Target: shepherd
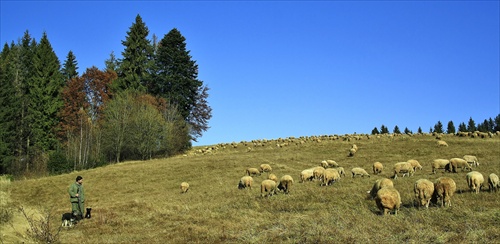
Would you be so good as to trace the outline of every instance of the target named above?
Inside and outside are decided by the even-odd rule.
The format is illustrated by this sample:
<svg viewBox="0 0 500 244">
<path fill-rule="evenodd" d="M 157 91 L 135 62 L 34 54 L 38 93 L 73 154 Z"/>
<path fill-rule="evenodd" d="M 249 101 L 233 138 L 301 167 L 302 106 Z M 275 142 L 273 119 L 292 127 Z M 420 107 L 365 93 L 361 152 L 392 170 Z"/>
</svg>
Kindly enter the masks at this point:
<svg viewBox="0 0 500 244">
<path fill-rule="evenodd" d="M 77 176 L 75 182 L 70 185 L 68 191 L 72 208 L 72 214 L 75 216 L 76 220 L 82 220 L 83 218 L 83 214 L 85 199 L 83 183 L 83 177 L 81 176 Z"/>
</svg>

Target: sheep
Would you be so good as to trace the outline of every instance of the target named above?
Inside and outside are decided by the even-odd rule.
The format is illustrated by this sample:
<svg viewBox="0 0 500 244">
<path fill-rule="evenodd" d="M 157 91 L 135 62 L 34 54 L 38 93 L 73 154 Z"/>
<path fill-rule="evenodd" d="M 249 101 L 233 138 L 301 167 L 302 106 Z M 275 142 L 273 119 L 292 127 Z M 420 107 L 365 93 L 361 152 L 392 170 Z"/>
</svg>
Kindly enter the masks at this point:
<svg viewBox="0 0 500 244">
<path fill-rule="evenodd" d="M 461 171 L 468 170 L 472 170 L 470 166 L 467 161 L 461 158 L 453 158 L 448 161 L 450 161 L 450 165 L 452 170 L 452 172 L 457 173 L 457 168 L 461 168 L 463 170 Z"/>
<path fill-rule="evenodd" d="M 351 169 L 352 177 L 353 178 L 357 175 L 361 175 L 362 177 L 366 176 L 370 177 L 370 176 L 364 169 L 359 167 L 356 167 Z"/>
<path fill-rule="evenodd" d="M 328 168 L 329 166 L 327 161 L 326 160 L 322 160 L 324 161 L 321 161 L 320 166 L 324 168 Z"/>
<path fill-rule="evenodd" d="M 382 173 L 383 167 L 382 163 L 380 162 L 375 162 L 373 165 L 373 173 L 374 175 L 378 175 L 378 174 Z"/>
<path fill-rule="evenodd" d="M 445 141 L 441 140 L 438 140 L 437 143 L 438 146 L 441 147 L 448 147 L 448 145 Z"/>
<path fill-rule="evenodd" d="M 311 169 L 306 169 L 302 171 L 301 170 L 300 176 L 300 180 L 299 182 L 301 183 L 307 181 L 305 180 L 311 181 L 312 181 L 312 180 L 314 176 L 313 172 L 314 170 L 314 168 L 309 168 Z"/>
<path fill-rule="evenodd" d="M 353 157 L 357 151 L 355 148 L 351 148 L 349 151 L 349 157 Z"/>
<path fill-rule="evenodd" d="M 430 180 L 426 179 L 420 179 L 415 182 L 414 187 L 415 196 L 419 203 L 419 207 L 425 206 L 427 209 L 429 206 L 429 204 L 434 192 L 434 185 Z"/>
<path fill-rule="evenodd" d="M 345 171 L 343 167 L 339 167 L 335 169 L 340 173 L 338 174 L 342 177 L 345 177 L 346 176 Z"/>
<path fill-rule="evenodd" d="M 261 173 L 266 172 L 270 172 L 272 171 L 272 167 L 268 164 L 261 164 L 259 170 Z"/>
<path fill-rule="evenodd" d="M 357 145 L 355 144 L 354 144 L 350 147 L 353 149 L 357 151 L 358 149 Z"/>
<path fill-rule="evenodd" d="M 266 179 L 261 182 L 261 197 L 270 196 L 276 194 L 276 183 L 275 181 Z"/>
<path fill-rule="evenodd" d="M 317 167 L 315 167 L 313 171 L 313 175 L 314 179 L 318 180 L 322 180 L 323 178 L 324 172 L 325 170 L 326 169 L 320 166 Z"/>
<path fill-rule="evenodd" d="M 467 173 L 466 177 L 467 183 L 471 191 L 472 192 L 479 193 L 480 189 L 481 189 L 484 183 L 484 179 L 483 175 L 479 172 L 475 171 L 470 171 L 472 172 Z"/>
<path fill-rule="evenodd" d="M 327 186 L 332 184 L 331 183 L 339 180 L 340 179 L 340 175 L 338 171 L 335 169 L 329 168 L 331 169 L 326 169 L 324 173 L 323 181 L 321 185 L 323 186 Z"/>
<path fill-rule="evenodd" d="M 189 189 L 189 184 L 186 182 L 182 182 L 180 185 L 181 193 L 187 193 L 187 192 Z"/>
<path fill-rule="evenodd" d="M 402 177 L 406 176 L 404 175 L 412 176 L 414 172 L 414 170 L 411 164 L 407 162 L 399 162 L 395 164 L 393 170 L 394 170 L 394 174 L 393 178 L 396 179 L 397 179 L 397 175 L 400 173 L 402 173 Z"/>
<path fill-rule="evenodd" d="M 397 215 L 397 211 L 398 212 L 402 202 L 401 203 L 401 198 L 399 192 L 393 187 L 388 186 L 380 189 L 377 193 L 375 200 L 377 206 L 381 212 L 382 215 L 386 215 L 390 213 L 391 210 L 393 210 L 395 215 Z"/>
<path fill-rule="evenodd" d="M 441 206 L 441 207 L 445 206 L 451 207 L 451 199 L 456 190 L 456 184 L 454 180 L 448 177 L 440 177 L 435 181 L 434 185 L 435 191 L 434 189 L 434 194 Z"/>
<path fill-rule="evenodd" d="M 292 176 L 288 175 L 283 175 L 285 176 L 281 177 L 280 182 L 278 185 L 278 190 L 282 190 L 285 194 L 288 194 L 290 190 L 290 188 L 293 184 L 294 181 L 293 180 Z"/>
<path fill-rule="evenodd" d="M 258 175 L 260 176 L 261 174 L 260 170 L 256 168 L 247 168 L 246 170 L 246 174 L 249 176 L 253 176 Z"/>
<path fill-rule="evenodd" d="M 251 189 L 252 187 L 253 182 L 253 178 L 250 176 L 243 176 L 240 180 L 238 185 L 238 189 L 242 189 L 247 188 L 247 187 Z"/>
<path fill-rule="evenodd" d="M 272 173 L 270 174 L 269 174 L 267 179 L 272 180 L 276 182 L 278 181 L 278 179 L 276 175 Z"/>
<path fill-rule="evenodd" d="M 498 175 L 491 173 L 488 178 L 489 192 L 493 191 L 497 192 L 500 188 L 500 181 Z"/>
<path fill-rule="evenodd" d="M 476 156 L 470 155 L 464 155 L 463 158 L 465 160 L 472 166 L 476 167 L 479 166 L 479 163 Z"/>
<path fill-rule="evenodd" d="M 372 199 L 374 199 L 377 195 L 377 193 L 381 188 L 386 187 L 394 187 L 393 181 L 387 178 L 377 179 L 369 193 Z"/>
<path fill-rule="evenodd" d="M 326 160 L 326 161 L 328 165 L 328 167 L 339 167 L 338 163 L 333 160 Z"/>
<path fill-rule="evenodd" d="M 431 165 L 432 169 L 432 173 L 436 174 L 436 169 L 447 169 L 444 167 L 450 163 L 449 160 L 445 159 L 436 159 L 432 161 Z"/>
<path fill-rule="evenodd" d="M 417 169 L 422 170 L 423 167 L 422 167 L 418 161 L 414 159 L 409 159 L 411 160 L 406 161 L 411 164 L 415 172 Z"/>
</svg>

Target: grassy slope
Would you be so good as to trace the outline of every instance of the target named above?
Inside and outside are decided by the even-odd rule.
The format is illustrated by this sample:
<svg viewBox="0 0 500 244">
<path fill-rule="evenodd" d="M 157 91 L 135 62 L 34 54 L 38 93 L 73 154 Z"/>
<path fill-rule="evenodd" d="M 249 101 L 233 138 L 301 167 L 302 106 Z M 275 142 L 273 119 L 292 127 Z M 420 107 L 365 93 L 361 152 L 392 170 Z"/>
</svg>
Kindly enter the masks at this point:
<svg viewBox="0 0 500 244">
<path fill-rule="evenodd" d="M 486 178 L 491 172 L 500 175 L 500 137 L 484 139 L 444 136 L 450 147 L 437 147 L 435 138 L 429 135 L 374 138 L 353 141 L 337 140 L 308 141 L 304 144 L 292 144 L 278 149 L 274 140 L 256 148 L 252 145 L 221 148 L 209 154 L 191 154 L 167 159 L 123 163 L 75 173 L 32 180 L 12 182 L 11 197 L 16 204 L 40 210 L 49 209 L 53 212 L 53 223 L 60 224 L 60 214 L 68 211 L 70 207 L 66 190 L 77 175 L 83 175 L 88 207 L 93 207 L 93 218 L 84 221 L 72 229 L 64 229 L 60 234 L 61 242 L 98 243 L 108 242 L 123 243 L 215 243 L 219 242 L 242 243 L 303 243 L 326 242 L 358 243 L 375 242 L 441 243 L 445 242 L 462 243 L 491 243 L 500 241 L 500 193 L 489 193 L 485 187 L 478 195 L 469 192 L 465 179 L 466 172 L 431 174 L 430 162 L 437 158 L 461 157 L 465 154 L 475 154 L 480 162 L 479 170 Z M 391 168 L 394 163 L 416 158 L 424 167 L 413 176 L 394 180 L 394 185 L 400 192 L 403 205 L 398 215 L 380 216 L 374 201 L 367 198 L 367 192 L 378 178 L 392 176 Z M 304 169 L 316 166 L 324 159 L 333 159 L 350 174 L 351 167 L 362 167 L 371 173 L 371 166 L 376 160 L 384 163 L 384 171 L 381 176 L 373 176 L 369 178 L 343 178 L 329 187 L 320 187 L 318 182 L 299 183 L 298 175 Z M 414 207 L 413 184 L 417 179 L 426 178 L 432 181 L 443 175 L 451 177 L 456 181 L 458 190 L 452 200 L 453 207 L 441 209 L 433 204 L 427 211 Z M 259 186 L 267 174 L 254 177 L 254 189 L 238 190 L 236 185 L 247 167 L 257 167 L 262 163 L 269 163 L 278 178 L 288 173 L 294 177 L 295 182 L 289 195 L 279 194 L 269 198 L 261 198 Z M 183 181 L 191 183 L 188 194 L 180 194 L 179 184 Z M 347 157 L 348 150 L 354 142 L 360 148 L 354 157 Z M 253 147 L 253 151 L 247 152 L 247 147 Z"/>
</svg>

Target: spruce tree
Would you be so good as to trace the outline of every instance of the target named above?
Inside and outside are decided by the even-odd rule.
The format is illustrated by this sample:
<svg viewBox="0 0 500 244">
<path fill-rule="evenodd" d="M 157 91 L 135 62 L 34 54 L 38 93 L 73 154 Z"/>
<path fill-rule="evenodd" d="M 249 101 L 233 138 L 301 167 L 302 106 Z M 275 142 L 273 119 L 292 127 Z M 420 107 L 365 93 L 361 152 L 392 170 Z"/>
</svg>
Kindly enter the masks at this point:
<svg viewBox="0 0 500 244">
<path fill-rule="evenodd" d="M 494 120 L 494 126 L 493 131 L 500 131 L 500 114 L 496 116 Z"/>
<path fill-rule="evenodd" d="M 122 91 L 128 89 L 132 89 L 140 91 L 146 91 L 146 87 L 148 87 L 151 79 L 152 66 L 154 62 L 153 57 L 153 47 L 147 38 L 149 31 L 147 27 L 140 16 L 141 15 L 137 15 L 135 21 L 132 25 L 127 33 L 126 39 L 121 43 L 126 47 L 122 53 L 123 58 L 120 63 L 118 70 L 118 79 L 114 86 L 115 91 Z"/>
<path fill-rule="evenodd" d="M 423 131 L 420 126 L 417 131 L 417 133 L 422 134 L 423 132 Z"/>
<path fill-rule="evenodd" d="M 371 134 L 373 135 L 380 134 L 378 128 L 376 127 L 372 130 Z"/>
<path fill-rule="evenodd" d="M 115 56 L 113 50 L 110 54 L 110 55 L 109 59 L 105 60 L 105 70 L 111 70 L 116 72 L 117 70 L 118 65 L 118 61 Z"/>
<path fill-rule="evenodd" d="M 406 127 L 405 126 L 404 133 L 408 135 L 413 133 L 412 132 L 411 130 L 410 130 Z"/>
<path fill-rule="evenodd" d="M 63 76 L 66 81 L 76 77 L 78 76 L 77 68 L 78 70 L 76 58 L 72 51 L 69 51 L 65 62 L 61 71 L 61 72 Z"/>
<path fill-rule="evenodd" d="M 443 126 L 441 122 L 439 121 L 435 124 L 434 128 L 434 132 L 439 133 L 443 133 Z"/>
<path fill-rule="evenodd" d="M 42 151 L 55 149 L 57 144 L 56 136 L 56 126 L 58 122 L 57 114 L 63 105 L 63 101 L 60 94 L 64 85 L 64 79 L 60 71 L 60 63 L 49 41 L 46 33 L 44 32 L 33 58 L 34 74 L 32 78 L 29 82 L 29 97 L 30 105 L 28 109 L 29 121 L 31 124 L 34 146 Z"/>
<path fill-rule="evenodd" d="M 396 134 L 401 134 L 401 132 L 398 126 L 396 125 L 393 130 L 393 133 Z"/>
<path fill-rule="evenodd" d="M 472 132 L 476 131 L 477 130 L 476 125 L 473 119 L 472 118 L 471 116 L 468 122 L 467 129 L 467 131 Z"/>
<path fill-rule="evenodd" d="M 174 28 L 160 40 L 158 45 L 155 66 L 157 70 L 157 75 L 155 81 L 150 88 L 150 93 L 164 98 L 170 103 L 178 108 L 181 115 L 191 126 L 191 134 L 194 139 L 202 135 L 202 132 L 208 130 L 208 121 L 211 117 L 211 109 L 208 105 L 207 99 L 208 95 L 208 87 L 204 86 L 202 81 L 198 80 L 198 66 L 190 55 L 190 51 L 186 49 L 185 37 L 178 30 Z"/>
<path fill-rule="evenodd" d="M 459 124 L 458 131 L 461 132 L 467 132 L 467 128 L 464 122 L 462 122 Z"/>
<path fill-rule="evenodd" d="M 446 133 L 449 134 L 455 134 L 456 130 L 455 129 L 455 125 L 454 127 L 453 121 L 449 121 L 447 127 L 447 129 Z"/>
</svg>

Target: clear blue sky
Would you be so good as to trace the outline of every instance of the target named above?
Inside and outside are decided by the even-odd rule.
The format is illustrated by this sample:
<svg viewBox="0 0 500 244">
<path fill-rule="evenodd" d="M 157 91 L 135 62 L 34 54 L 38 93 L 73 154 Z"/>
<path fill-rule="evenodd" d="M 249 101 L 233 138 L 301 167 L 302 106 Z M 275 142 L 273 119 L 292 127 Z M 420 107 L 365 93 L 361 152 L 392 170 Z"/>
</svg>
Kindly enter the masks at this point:
<svg viewBox="0 0 500 244">
<path fill-rule="evenodd" d="M 1 0 L 1 44 L 17 42 L 27 30 L 39 41 L 44 30 L 62 64 L 70 50 L 76 55 L 80 75 L 93 65 L 101 69 L 112 51 L 120 58 L 126 34 L 139 13 L 152 34 L 156 34 L 160 39 L 172 29 L 177 28 L 186 39 L 187 48 L 199 67 L 199 77 L 210 89 L 209 105 L 213 108 L 213 117 L 209 122 L 210 128 L 195 145 L 206 145 L 227 142 L 257 139 L 330 134 L 370 133 L 373 128 L 385 125 L 391 132 L 396 125 L 403 131 L 405 127 L 415 132 L 421 127 L 425 133 L 440 120 L 445 128 L 450 119 L 457 126 L 471 117 L 478 123 L 500 114 L 500 74 L 499 1 L 243 1 L 7 1 Z"/>
</svg>

